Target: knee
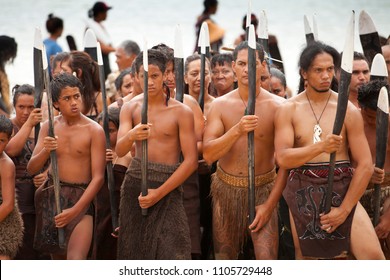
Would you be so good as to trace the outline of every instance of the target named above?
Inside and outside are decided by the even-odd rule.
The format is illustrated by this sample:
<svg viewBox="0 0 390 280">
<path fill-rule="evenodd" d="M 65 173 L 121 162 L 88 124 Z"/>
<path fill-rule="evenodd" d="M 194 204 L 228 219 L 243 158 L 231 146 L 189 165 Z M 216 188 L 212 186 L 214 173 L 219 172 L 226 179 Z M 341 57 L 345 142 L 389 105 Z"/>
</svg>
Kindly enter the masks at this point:
<svg viewBox="0 0 390 280">
<path fill-rule="evenodd" d="M 374 246 L 374 247 L 366 249 L 359 254 L 356 254 L 355 256 L 357 260 L 385 260 L 385 257 L 383 252 L 381 248 L 376 246 Z"/>
</svg>

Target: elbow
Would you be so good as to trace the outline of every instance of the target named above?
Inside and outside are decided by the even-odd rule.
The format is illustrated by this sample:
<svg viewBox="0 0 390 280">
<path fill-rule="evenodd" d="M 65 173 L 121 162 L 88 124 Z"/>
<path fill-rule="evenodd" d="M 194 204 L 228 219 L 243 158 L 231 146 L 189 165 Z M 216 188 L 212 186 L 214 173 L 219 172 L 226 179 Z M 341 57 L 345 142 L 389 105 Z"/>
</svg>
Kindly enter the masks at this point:
<svg viewBox="0 0 390 280">
<path fill-rule="evenodd" d="M 206 145 L 203 145 L 203 158 L 208 165 L 212 165 L 215 160 L 217 160 L 212 157 L 211 149 Z"/>
<path fill-rule="evenodd" d="M 275 152 L 275 157 L 277 166 L 278 166 L 283 169 L 284 169 L 288 170 L 287 169 L 291 168 L 288 163 L 288 162 L 282 154 Z"/>
</svg>

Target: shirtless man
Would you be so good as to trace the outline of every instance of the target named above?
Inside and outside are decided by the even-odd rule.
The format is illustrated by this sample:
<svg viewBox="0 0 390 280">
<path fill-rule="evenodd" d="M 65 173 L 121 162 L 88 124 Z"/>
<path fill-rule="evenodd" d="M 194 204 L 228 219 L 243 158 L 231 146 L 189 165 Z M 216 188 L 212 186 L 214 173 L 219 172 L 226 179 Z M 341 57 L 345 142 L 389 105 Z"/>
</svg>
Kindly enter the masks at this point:
<svg viewBox="0 0 390 280">
<path fill-rule="evenodd" d="M 284 99 L 268 92 L 260 87 L 262 71 L 266 64 L 262 47 L 257 43 L 256 68 L 256 94 L 255 115 L 244 115 L 247 106 L 249 85 L 248 78 L 248 42 L 242 42 L 236 48 L 233 54 L 233 69 L 238 79 L 238 88 L 214 100 L 211 105 L 207 118 L 207 123 L 203 139 L 204 147 L 204 159 L 210 164 L 218 160 L 217 170 L 212 179 L 211 192 L 213 204 L 213 231 L 215 255 L 216 259 L 237 259 L 248 236 L 252 237 L 255 253 L 257 259 L 276 259 L 278 250 L 278 230 L 276 206 L 280 198 L 283 187 L 284 170 L 279 170 L 279 175 L 275 183 L 274 136 L 274 115 L 278 106 Z M 254 130 L 255 138 L 255 187 L 256 216 L 252 224 L 248 225 L 247 215 L 248 203 L 248 154 L 247 133 Z"/>
<path fill-rule="evenodd" d="M 365 189 L 373 171 L 373 167 L 369 147 L 364 134 L 363 123 L 359 110 L 349 102 L 341 135 L 332 135 L 337 106 L 337 93 L 330 89 L 335 67 L 339 58 L 338 52 L 333 48 L 320 42 L 316 42 L 304 48 L 299 61 L 301 78 L 306 81 L 306 90 L 289 100 L 280 107 L 276 115 L 276 129 L 275 144 L 277 161 L 282 168 L 291 169 L 285 190 L 283 194 L 289 206 L 292 231 L 297 259 L 308 258 L 344 258 L 349 251 L 358 259 L 384 259 L 373 227 L 366 212 L 358 201 Z M 336 152 L 336 161 L 333 190 L 332 209 L 328 214 L 324 214 L 324 195 L 327 185 L 330 153 Z M 352 176 L 349 153 L 357 164 Z M 313 133 L 313 127 L 322 128 L 322 133 Z"/>
<path fill-rule="evenodd" d="M 102 185 L 104 180 L 105 156 L 105 139 L 103 129 L 96 123 L 81 113 L 82 103 L 81 99 L 83 86 L 77 78 L 70 74 L 64 73 L 55 77 L 50 84 L 51 91 L 53 98 L 53 107 L 62 113 L 54 119 L 54 130 L 56 134 L 55 138 L 48 136 L 48 121 L 42 125 L 37 143 L 27 167 L 28 172 L 33 175 L 38 173 L 49 159 L 51 151 L 56 151 L 58 162 L 58 171 L 61 187 L 62 213 L 56 214 L 54 202 L 53 179 L 49 176 L 49 180 L 37 190 L 35 195 L 37 222 L 37 232 L 35 245 L 40 245 L 42 249 L 52 254 L 52 259 L 86 259 L 91 244 L 93 227 L 93 207 L 91 203 Z M 66 248 L 61 250 L 58 245 L 57 228 L 63 228 L 65 232 Z M 51 246 L 54 242 L 55 246 Z"/>
<path fill-rule="evenodd" d="M 165 55 L 157 50 L 148 50 L 148 124 L 141 124 L 141 109 L 143 101 L 143 93 L 123 105 L 120 115 L 120 124 L 116 149 L 117 156 L 121 157 L 128 153 L 135 142 L 135 156 L 130 165 L 122 186 L 120 208 L 118 250 L 118 259 L 191 259 L 191 249 L 189 231 L 182 200 L 182 189 L 179 187 L 189 175 L 193 173 L 197 167 L 197 160 L 196 139 L 194 131 L 194 118 L 191 109 L 174 99 L 167 99 L 163 89 L 166 61 Z M 142 140 L 148 140 L 148 195 L 140 196 L 141 172 Z M 139 54 L 135 61 L 137 75 L 143 87 L 144 76 L 143 55 Z M 145 217 L 141 213 L 141 208 L 148 209 L 148 213 Z M 182 163 L 178 164 L 181 153 L 183 157 Z"/>
<path fill-rule="evenodd" d="M 375 168 L 374 173 L 363 196 L 361 197 L 360 202 L 366 210 L 371 219 L 373 219 L 375 210 L 374 195 L 374 184 L 381 184 L 380 208 L 381 207 L 379 222 L 375 229 L 377 235 L 381 242 L 382 248 L 387 259 L 390 259 L 390 207 L 390 149 L 387 149 L 386 158 L 384 169 Z M 358 99 L 364 124 L 364 129 L 372 155 L 372 159 L 375 164 L 376 156 L 376 116 L 378 97 L 381 87 L 387 85 L 387 80 L 385 81 L 372 81 L 359 88 Z M 390 127 L 388 132 L 390 133 Z"/>
</svg>

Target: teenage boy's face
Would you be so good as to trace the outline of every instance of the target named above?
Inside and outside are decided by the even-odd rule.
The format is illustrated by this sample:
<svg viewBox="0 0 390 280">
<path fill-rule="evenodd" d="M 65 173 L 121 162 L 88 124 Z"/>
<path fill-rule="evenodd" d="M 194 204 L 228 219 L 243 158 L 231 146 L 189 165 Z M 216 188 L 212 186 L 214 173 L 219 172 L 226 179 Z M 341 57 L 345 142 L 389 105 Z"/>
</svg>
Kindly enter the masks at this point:
<svg viewBox="0 0 390 280">
<path fill-rule="evenodd" d="M 64 116 L 68 115 L 69 116 L 73 116 L 81 113 L 82 98 L 81 95 L 80 91 L 78 87 L 65 87 L 61 92 L 58 102 L 54 103 L 55 107 L 59 109 L 59 110 Z"/>
<path fill-rule="evenodd" d="M 163 91 L 163 83 L 165 79 L 165 74 L 162 73 L 158 66 L 149 63 L 148 68 L 148 94 L 151 95 L 161 94 Z M 144 68 L 141 64 L 138 75 L 141 87 L 144 92 Z"/>
</svg>

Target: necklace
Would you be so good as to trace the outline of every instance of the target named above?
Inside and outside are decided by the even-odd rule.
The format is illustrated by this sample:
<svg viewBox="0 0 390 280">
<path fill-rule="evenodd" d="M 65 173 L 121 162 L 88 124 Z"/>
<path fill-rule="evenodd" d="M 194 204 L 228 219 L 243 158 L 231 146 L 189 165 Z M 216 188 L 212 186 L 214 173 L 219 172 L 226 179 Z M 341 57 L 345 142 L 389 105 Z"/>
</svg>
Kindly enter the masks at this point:
<svg viewBox="0 0 390 280">
<path fill-rule="evenodd" d="M 306 97 L 308 101 L 313 114 L 316 120 L 316 124 L 314 125 L 313 134 L 313 143 L 316 143 L 321 141 L 321 139 L 320 137 L 322 133 L 322 130 L 319 124 L 321 118 L 327 106 L 330 99 L 331 93 L 330 91 L 328 98 L 324 107 L 321 113 L 319 118 L 317 120 L 317 117 L 315 113 L 310 100 L 306 91 Z"/>
<path fill-rule="evenodd" d="M 245 108 L 244 115 L 247 115 L 248 112 L 247 111 L 248 107 L 247 109 L 247 103 L 246 105 L 240 93 L 238 91 L 238 95 L 239 95 L 242 102 Z M 256 100 L 258 96 L 260 93 L 260 92 L 255 95 L 255 100 Z"/>
</svg>

